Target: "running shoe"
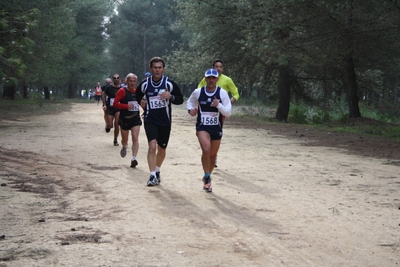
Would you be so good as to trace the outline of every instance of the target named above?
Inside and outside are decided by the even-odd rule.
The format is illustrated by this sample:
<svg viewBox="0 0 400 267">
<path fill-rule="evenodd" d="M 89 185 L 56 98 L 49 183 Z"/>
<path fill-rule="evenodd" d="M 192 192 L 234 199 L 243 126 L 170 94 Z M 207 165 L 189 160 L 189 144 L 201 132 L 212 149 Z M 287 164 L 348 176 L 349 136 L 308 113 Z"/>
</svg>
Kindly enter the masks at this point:
<svg viewBox="0 0 400 267">
<path fill-rule="evenodd" d="M 159 184 L 157 177 L 153 175 L 151 175 L 147 183 L 147 186 L 154 186 Z"/>
<path fill-rule="evenodd" d="M 114 140 L 113 144 L 115 145 L 113 146 L 119 146 L 119 144 L 117 140 Z"/>
<path fill-rule="evenodd" d="M 203 177 L 203 179 L 202 179 L 204 184 L 203 186 L 203 190 L 205 190 L 207 192 L 212 192 L 211 178 L 209 177 Z"/>
<path fill-rule="evenodd" d="M 125 158 L 124 157 L 126 156 L 127 152 L 127 147 L 123 146 L 121 149 L 120 153 L 121 157 Z"/>
<path fill-rule="evenodd" d="M 158 184 L 162 183 L 161 182 L 160 172 L 156 172 L 156 177 L 158 181 Z"/>
<path fill-rule="evenodd" d="M 138 163 L 136 159 L 135 160 L 131 160 L 131 165 L 130 166 L 131 168 L 135 168 L 138 164 Z"/>
<path fill-rule="evenodd" d="M 106 124 L 105 129 L 105 130 L 107 133 L 110 132 L 110 128 L 109 127 L 108 128 Z"/>
</svg>

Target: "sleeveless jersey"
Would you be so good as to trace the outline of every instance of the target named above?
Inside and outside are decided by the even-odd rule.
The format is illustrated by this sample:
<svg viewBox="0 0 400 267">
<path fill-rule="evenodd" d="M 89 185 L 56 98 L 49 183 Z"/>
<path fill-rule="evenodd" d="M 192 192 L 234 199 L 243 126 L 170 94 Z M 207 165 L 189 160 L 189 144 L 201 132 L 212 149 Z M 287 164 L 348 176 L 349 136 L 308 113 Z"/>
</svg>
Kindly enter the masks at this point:
<svg viewBox="0 0 400 267">
<path fill-rule="evenodd" d="M 147 103 L 144 116 L 144 121 L 153 123 L 157 125 L 163 126 L 167 126 L 171 125 L 171 102 L 167 99 L 161 99 L 160 97 L 163 92 L 168 88 L 171 93 L 171 88 L 167 87 L 168 83 L 168 77 L 162 76 L 161 80 L 155 84 L 152 80 L 150 76 L 145 83 L 144 92 L 146 97 Z"/>
<path fill-rule="evenodd" d="M 110 85 L 105 88 L 106 100 L 106 105 L 108 109 L 115 110 L 119 110 L 115 108 L 114 109 L 113 104 L 117 91 L 121 88 L 119 87 L 115 87 L 112 85 Z"/>
<path fill-rule="evenodd" d="M 124 118 L 129 119 L 139 115 L 140 111 L 140 106 L 137 100 L 136 99 L 136 89 L 134 93 L 130 91 L 125 87 L 123 88 L 125 91 L 125 97 L 119 101 L 121 102 L 119 103 L 128 104 L 129 102 L 133 102 L 134 104 L 134 108 L 130 110 L 122 109 L 120 110 L 120 114 L 121 118 Z"/>
<path fill-rule="evenodd" d="M 95 95 L 97 96 L 101 96 L 102 92 L 102 88 L 99 86 L 98 85 L 95 89 Z"/>
<path fill-rule="evenodd" d="M 211 134 L 216 135 L 222 135 L 222 115 L 216 107 L 212 107 L 210 106 L 212 102 L 215 97 L 221 101 L 220 93 L 221 89 L 220 87 L 217 87 L 215 91 L 211 93 L 206 93 L 206 88 L 204 85 L 201 89 L 198 100 L 199 105 L 196 126 L 197 131 L 200 130 L 205 130 Z"/>
</svg>

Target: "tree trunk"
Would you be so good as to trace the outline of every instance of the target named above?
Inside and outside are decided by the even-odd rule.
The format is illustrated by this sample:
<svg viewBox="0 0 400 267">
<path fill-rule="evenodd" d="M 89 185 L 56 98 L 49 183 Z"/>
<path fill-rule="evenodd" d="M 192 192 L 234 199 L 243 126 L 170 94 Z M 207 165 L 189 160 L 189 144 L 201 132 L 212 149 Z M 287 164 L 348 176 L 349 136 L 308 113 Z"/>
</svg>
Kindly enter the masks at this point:
<svg viewBox="0 0 400 267">
<path fill-rule="evenodd" d="M 359 110 L 358 99 L 358 89 L 356 76 L 354 68 L 354 64 L 352 56 L 348 56 L 346 60 L 346 79 L 348 96 L 349 112 L 349 116 L 350 118 L 361 117 L 361 114 Z"/>
<path fill-rule="evenodd" d="M 247 97 L 250 97 L 252 94 L 254 87 L 254 82 L 250 82 L 250 84 L 248 88 L 247 89 Z"/>
<path fill-rule="evenodd" d="M 355 72 L 355 68 L 354 64 L 353 55 L 354 48 L 353 47 L 353 39 L 350 34 L 347 40 L 347 52 L 345 60 L 345 64 L 347 97 L 349 108 L 349 117 L 352 118 L 357 117 L 361 117 L 358 104 L 358 91 L 357 80 Z M 351 28 L 353 27 L 353 8 L 354 10 L 353 0 L 346 0 L 346 8 L 345 23 L 346 27 Z"/>
<path fill-rule="evenodd" d="M 23 99 L 28 99 L 28 87 L 24 82 L 23 85 Z"/>
<path fill-rule="evenodd" d="M 276 119 L 279 121 L 283 122 L 287 122 L 290 106 L 290 93 L 291 89 L 290 84 L 290 71 L 288 66 L 281 66 L 279 69 L 278 91 L 279 93 L 279 103 L 276 115 Z"/>
<path fill-rule="evenodd" d="M 44 88 L 44 92 L 45 98 L 46 100 L 50 100 L 50 92 L 48 87 L 46 85 Z"/>
<path fill-rule="evenodd" d="M 15 98 L 16 90 L 16 86 L 12 83 L 4 83 L 3 90 L 3 94 L 2 96 L 6 98 L 10 98 L 12 100 L 16 99 Z"/>
<path fill-rule="evenodd" d="M 73 84 L 69 83 L 68 85 L 68 89 L 67 96 L 69 99 L 75 98 L 75 86 Z"/>
</svg>

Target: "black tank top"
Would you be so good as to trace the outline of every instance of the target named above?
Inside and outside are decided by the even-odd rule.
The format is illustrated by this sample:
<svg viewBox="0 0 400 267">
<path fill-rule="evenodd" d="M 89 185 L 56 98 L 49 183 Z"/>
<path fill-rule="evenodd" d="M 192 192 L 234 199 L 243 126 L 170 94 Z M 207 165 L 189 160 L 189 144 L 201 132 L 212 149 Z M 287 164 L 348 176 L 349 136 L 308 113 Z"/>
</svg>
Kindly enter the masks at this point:
<svg viewBox="0 0 400 267">
<path fill-rule="evenodd" d="M 129 91 L 128 89 L 124 87 L 125 93 L 125 97 L 122 99 L 121 99 L 120 103 L 127 104 L 130 102 L 133 102 L 134 104 L 134 108 L 131 110 L 124 109 L 120 111 L 120 116 L 122 116 L 125 118 L 131 118 L 139 115 L 140 111 L 140 107 L 138 102 L 136 99 L 136 91 L 134 92 Z"/>
</svg>

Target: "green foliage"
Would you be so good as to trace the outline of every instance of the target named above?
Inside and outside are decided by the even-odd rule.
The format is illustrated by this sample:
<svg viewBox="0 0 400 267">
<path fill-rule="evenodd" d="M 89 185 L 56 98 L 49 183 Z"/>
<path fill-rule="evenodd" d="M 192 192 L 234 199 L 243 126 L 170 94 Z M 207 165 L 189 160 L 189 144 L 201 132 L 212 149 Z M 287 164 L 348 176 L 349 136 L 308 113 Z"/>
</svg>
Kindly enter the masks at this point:
<svg viewBox="0 0 400 267">
<path fill-rule="evenodd" d="M 294 105 L 292 104 L 290 108 L 289 115 L 289 122 L 293 123 L 302 124 L 323 124 L 328 122 L 332 120 L 332 118 L 329 112 L 325 110 L 321 110 L 315 107 L 312 107 L 300 104 L 301 105 Z"/>
<path fill-rule="evenodd" d="M 53 2 L 38 2 L 34 3 L 30 2 L 25 5 L 30 6 L 36 6 L 40 11 L 40 15 L 37 20 L 37 26 L 31 33 L 31 37 L 37 45 L 33 47 L 32 51 L 23 58 L 27 65 L 27 70 L 24 76 L 21 80 L 26 83 L 31 85 L 46 86 L 57 85 L 65 83 L 66 79 L 66 69 L 61 66 L 65 63 L 65 57 L 70 48 L 70 41 L 74 35 L 74 28 L 75 26 L 73 13 L 71 9 L 66 8 L 67 1 L 58 1 L 57 3 Z"/>
<path fill-rule="evenodd" d="M 15 5 L 2 5 L 0 7 L 0 73 L 1 77 L 4 77 L 6 83 L 9 82 L 16 84 L 19 78 L 21 78 L 26 68 L 26 65 L 22 58 L 27 54 L 30 53 L 34 43 L 30 37 L 30 33 L 35 26 L 38 15 L 38 9 L 36 8 L 27 9 L 22 11 L 15 8 Z"/>
<path fill-rule="evenodd" d="M 347 119 L 340 122 L 340 124 L 334 124 L 329 126 L 329 129 L 336 131 L 352 133 L 366 135 L 381 136 L 387 138 L 392 138 L 399 142 L 400 142 L 400 126 L 397 126 L 385 123 L 380 123 L 376 121 L 360 123 L 349 121 L 348 117 Z M 321 127 L 325 127 L 324 125 Z"/>
<path fill-rule="evenodd" d="M 400 109 L 397 105 L 389 104 L 391 103 L 386 103 L 380 107 L 376 108 L 365 105 L 365 103 L 361 103 L 360 108 L 363 115 L 363 117 L 368 118 L 374 119 L 378 121 L 386 122 L 387 123 L 400 124 Z"/>
<path fill-rule="evenodd" d="M 104 76 L 104 53 L 106 42 L 104 42 L 104 33 L 105 29 L 104 18 L 113 12 L 113 0 L 74 0 L 40 1 L 16 0 L 9 3 L 3 1 L 0 5 L 0 60 L 0 73 L 6 82 L 11 81 L 15 84 L 24 84 L 32 88 L 54 87 L 65 88 L 66 83 L 74 83 L 71 87 L 77 89 L 91 87 Z"/>
<path fill-rule="evenodd" d="M 199 82 L 205 69 L 210 67 L 215 58 L 223 58 L 225 67 L 224 73 L 233 78 L 243 97 L 256 97 L 263 101 L 277 98 L 277 69 L 282 65 L 290 67 L 291 99 L 296 102 L 306 99 L 313 103 L 324 103 L 335 111 L 330 114 L 332 121 L 346 115 L 353 106 L 345 101 L 346 97 L 355 97 L 348 93 L 348 78 L 345 58 L 353 59 L 359 98 L 376 105 L 382 101 L 398 105 L 400 64 L 400 21 L 398 17 L 398 1 L 357 0 L 344 2 L 330 0 L 316 1 L 292 0 L 234 0 L 230 1 L 210 0 L 120 0 L 70 0 L 48 1 L 15 0 L 0 2 L 0 73 L 4 81 L 39 88 L 46 86 L 64 89 L 69 85 L 71 96 L 76 95 L 76 91 L 87 88 L 116 72 L 122 76 L 134 71 L 140 78 L 148 68 L 148 60 L 154 56 L 163 56 L 167 62 L 166 74 L 189 87 Z M 292 114 L 300 121 L 304 120 L 308 123 L 328 120 L 327 116 L 311 108 L 301 112 L 296 106 Z M 375 114 L 388 121 L 394 121 L 396 116 L 384 112 Z"/>
<path fill-rule="evenodd" d="M 400 72 L 398 61 L 400 57 L 400 21 L 398 17 L 398 3 L 391 1 L 350 1 L 345 3 L 331 0 L 323 1 L 281 1 L 241 0 L 227 1 L 207 0 L 203 1 L 191 0 L 176 0 L 180 18 L 175 27 L 184 31 L 185 40 L 171 58 L 173 70 L 176 74 L 187 82 L 198 80 L 195 76 L 207 67 L 215 57 L 224 59 L 227 67 L 226 73 L 236 81 L 244 95 L 253 95 L 253 85 L 259 84 L 263 85 L 257 93 L 260 97 L 271 92 L 272 81 L 276 80 L 276 66 L 289 65 L 292 71 L 291 87 L 297 98 L 329 101 L 335 98 L 344 99 L 348 88 L 345 58 L 351 58 L 356 63 L 354 67 L 360 96 L 371 95 L 378 99 L 383 97 L 397 101 L 398 91 L 396 81 Z M 348 113 L 351 106 L 346 102 Z M 325 120 L 323 115 L 320 120 Z"/>
<path fill-rule="evenodd" d="M 395 127 L 386 129 L 383 130 L 381 135 L 385 137 L 391 138 L 395 138 L 398 141 L 400 141 L 400 125 L 399 127 Z"/>
<path fill-rule="evenodd" d="M 377 110 L 373 109 L 362 108 L 364 118 L 354 119 L 349 118 L 348 113 L 344 112 L 339 108 L 337 107 L 328 111 L 313 107 L 307 106 L 303 104 L 299 104 L 297 105 L 291 105 L 289 118 L 290 118 L 289 122 L 292 123 L 312 125 L 320 127 L 328 127 L 334 130 L 339 131 L 381 136 L 385 137 L 394 138 L 400 141 L 400 125 L 400 120 L 398 116 L 394 116 L 389 113 L 383 113 Z"/>
<path fill-rule="evenodd" d="M 400 120 L 398 116 L 395 124 L 387 121 L 387 117 L 394 119 L 391 114 L 383 113 L 379 111 L 370 109 L 368 112 L 364 111 L 366 115 L 364 118 L 349 118 L 348 113 L 344 112 L 338 107 L 328 110 L 321 109 L 316 107 L 311 107 L 304 104 L 292 104 L 290 109 L 289 118 L 289 123 L 308 125 L 312 127 L 323 128 L 333 131 L 380 136 L 394 139 L 400 142 Z M 259 123 L 270 123 L 274 121 L 274 114 L 276 111 L 276 104 L 270 103 L 266 105 L 262 102 L 255 100 L 249 102 L 249 100 L 245 100 L 234 105 L 233 116 L 244 117 L 249 120 Z"/>
<path fill-rule="evenodd" d="M 105 38 L 105 33 L 107 25 L 105 23 L 105 17 L 111 15 L 115 4 L 114 1 L 108 0 L 99 1 L 97 0 L 87 0 L 83 1 L 73 1 L 69 6 L 74 15 L 74 37 L 68 42 L 69 50 L 65 57 L 64 62 L 61 67 L 68 71 L 66 79 L 70 85 L 68 95 L 71 98 L 76 96 L 75 91 L 82 89 L 93 88 L 100 79 L 108 76 L 107 68 L 112 63 L 108 61 L 105 52 L 107 45 Z"/>
<path fill-rule="evenodd" d="M 171 50 L 173 50 L 176 43 L 180 43 L 181 37 L 180 31 L 173 31 L 172 28 L 177 16 L 173 0 L 128 0 L 121 3 L 117 8 L 118 13 L 113 15 L 107 28 L 107 33 L 109 37 L 109 45 L 108 49 L 109 65 L 107 69 L 110 74 L 117 73 L 123 76 L 131 72 L 135 73 L 140 80 L 150 67 L 148 65 L 151 58 L 157 56 L 164 58 L 166 60 Z M 174 73 L 169 72 L 169 63 L 168 61 L 166 71 L 168 75 L 173 77 Z"/>
<path fill-rule="evenodd" d="M 291 122 L 299 124 L 308 124 L 306 113 L 306 108 L 304 108 L 301 106 L 297 106 L 291 105 L 289 113 L 289 122 Z"/>
</svg>

